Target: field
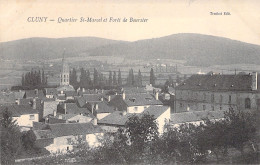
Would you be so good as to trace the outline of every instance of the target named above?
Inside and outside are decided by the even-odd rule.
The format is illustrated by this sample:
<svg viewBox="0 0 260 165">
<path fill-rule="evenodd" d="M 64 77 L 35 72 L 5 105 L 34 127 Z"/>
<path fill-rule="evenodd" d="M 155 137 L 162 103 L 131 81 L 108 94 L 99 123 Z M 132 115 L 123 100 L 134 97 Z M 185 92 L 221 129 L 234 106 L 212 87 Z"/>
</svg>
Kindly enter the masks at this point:
<svg viewBox="0 0 260 165">
<path fill-rule="evenodd" d="M 133 69 L 135 74 L 137 74 L 139 69 L 144 77 L 149 77 L 150 69 L 154 67 L 155 74 L 158 78 L 158 83 L 162 84 L 168 79 L 169 75 L 174 79 L 176 78 L 176 73 L 178 73 L 180 77 L 186 75 L 187 77 L 192 74 L 203 73 L 207 73 L 211 71 L 222 74 L 231 74 L 238 73 L 242 71 L 246 72 L 246 73 L 254 71 L 260 72 L 260 65 L 239 64 L 231 65 L 219 65 L 207 67 L 193 66 L 189 66 L 185 65 L 185 61 L 168 59 L 155 59 L 145 60 L 131 59 L 127 59 L 120 57 L 94 56 L 89 56 L 85 57 L 80 57 L 66 58 L 71 68 L 75 68 L 78 70 L 82 67 L 86 69 L 90 70 L 91 74 L 93 73 L 93 69 L 95 68 L 104 74 L 108 79 L 109 71 L 116 71 L 121 70 L 123 80 L 125 81 L 129 71 L 129 69 Z M 33 69 L 43 69 L 48 77 L 48 81 L 50 85 L 55 85 L 59 83 L 59 75 L 61 67 L 61 58 L 47 61 L 19 61 L 1 60 L 0 71 L 0 89 L 4 89 L 9 88 L 14 85 L 19 85 L 21 81 L 21 75 Z M 168 68 L 168 71 L 164 69 L 167 64 Z M 177 72 L 174 70 L 177 66 Z M 144 78 L 145 80 L 148 78 Z"/>
</svg>

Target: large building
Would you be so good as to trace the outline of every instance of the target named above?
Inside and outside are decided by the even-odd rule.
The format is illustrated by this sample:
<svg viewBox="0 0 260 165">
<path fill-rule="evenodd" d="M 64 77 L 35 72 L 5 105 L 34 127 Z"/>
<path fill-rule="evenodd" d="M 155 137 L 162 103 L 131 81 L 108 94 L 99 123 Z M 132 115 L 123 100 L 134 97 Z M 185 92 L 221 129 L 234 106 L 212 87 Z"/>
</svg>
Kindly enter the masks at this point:
<svg viewBox="0 0 260 165">
<path fill-rule="evenodd" d="M 75 88 L 74 90 L 73 86 L 70 85 L 70 81 L 69 76 L 70 78 L 70 71 L 69 66 L 67 62 L 64 57 L 64 52 L 63 54 L 62 63 L 62 67 L 60 75 L 60 85 L 57 89 L 58 93 L 64 95 L 62 94 L 66 94 L 63 92 L 70 91 L 75 91 Z"/>
<path fill-rule="evenodd" d="M 258 76 L 256 72 L 252 74 L 224 75 L 216 75 L 212 74 L 206 75 L 194 75 L 176 87 L 175 96 L 175 112 L 199 111 L 212 110 L 210 111 L 219 110 L 227 110 L 231 107 L 235 109 L 245 110 L 260 110 L 260 90 L 258 87 L 260 84 L 260 82 L 257 78 Z"/>
</svg>

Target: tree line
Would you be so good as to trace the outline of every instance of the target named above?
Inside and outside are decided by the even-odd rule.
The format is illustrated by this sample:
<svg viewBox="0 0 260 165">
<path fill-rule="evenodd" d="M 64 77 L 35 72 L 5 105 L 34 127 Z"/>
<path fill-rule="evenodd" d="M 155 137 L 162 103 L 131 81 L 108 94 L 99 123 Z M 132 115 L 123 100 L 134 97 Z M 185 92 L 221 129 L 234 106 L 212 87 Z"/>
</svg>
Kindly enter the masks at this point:
<svg viewBox="0 0 260 165">
<path fill-rule="evenodd" d="M 137 75 L 134 74 L 134 70 L 132 69 L 129 70 L 129 73 L 126 79 L 126 83 L 124 85 L 123 83 L 120 69 L 119 68 L 118 72 L 114 71 L 109 71 L 108 79 L 103 73 L 99 72 L 95 67 L 94 69 L 93 76 L 91 76 L 90 72 L 90 71 L 83 68 L 80 69 L 80 74 L 78 77 L 77 72 L 77 71 L 74 67 L 70 72 L 70 84 L 76 89 L 80 87 L 80 88 L 84 88 L 88 89 L 92 88 L 117 87 L 121 87 L 122 85 L 129 86 L 142 87 L 143 85 L 142 80 L 143 82 L 143 77 L 140 70 L 139 70 Z M 150 76 L 150 84 L 155 85 L 155 82 L 156 78 L 153 69 L 151 69 Z"/>
</svg>

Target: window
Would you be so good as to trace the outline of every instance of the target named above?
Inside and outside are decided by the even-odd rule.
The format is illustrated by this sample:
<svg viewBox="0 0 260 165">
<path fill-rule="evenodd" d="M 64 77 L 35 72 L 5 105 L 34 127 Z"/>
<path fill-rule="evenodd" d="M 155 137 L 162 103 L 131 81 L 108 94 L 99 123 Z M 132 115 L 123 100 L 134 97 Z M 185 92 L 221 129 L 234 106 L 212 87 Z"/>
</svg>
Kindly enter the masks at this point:
<svg viewBox="0 0 260 165">
<path fill-rule="evenodd" d="M 34 115 L 30 115 L 30 120 L 35 120 L 35 116 Z"/>
<path fill-rule="evenodd" d="M 232 100 L 232 96 L 230 95 L 229 94 L 229 99 L 228 103 L 230 104 Z"/>
<path fill-rule="evenodd" d="M 214 100 L 214 94 L 211 94 L 211 101 L 213 104 Z"/>
<path fill-rule="evenodd" d="M 69 150 L 69 146 L 67 146 L 67 152 Z"/>
<path fill-rule="evenodd" d="M 203 100 L 206 100 L 206 95 L 207 94 L 203 93 Z"/>
<path fill-rule="evenodd" d="M 134 107 L 134 111 L 137 111 L 138 109 L 138 107 Z"/>
<path fill-rule="evenodd" d="M 222 107 L 221 104 L 219 109 L 222 110 Z"/>
<path fill-rule="evenodd" d="M 223 99 L 223 97 L 224 96 L 220 95 L 220 99 L 219 102 L 222 103 Z"/>
<path fill-rule="evenodd" d="M 180 102 L 180 108 L 184 107 L 183 106 L 182 102 L 181 104 Z"/>
<path fill-rule="evenodd" d="M 211 106 L 212 111 L 214 111 L 214 106 Z"/>
<path fill-rule="evenodd" d="M 246 98 L 245 101 L 245 108 L 247 109 L 251 109 L 251 102 L 250 98 Z"/>
<path fill-rule="evenodd" d="M 206 105 L 203 105 L 203 110 L 206 110 Z"/>
</svg>

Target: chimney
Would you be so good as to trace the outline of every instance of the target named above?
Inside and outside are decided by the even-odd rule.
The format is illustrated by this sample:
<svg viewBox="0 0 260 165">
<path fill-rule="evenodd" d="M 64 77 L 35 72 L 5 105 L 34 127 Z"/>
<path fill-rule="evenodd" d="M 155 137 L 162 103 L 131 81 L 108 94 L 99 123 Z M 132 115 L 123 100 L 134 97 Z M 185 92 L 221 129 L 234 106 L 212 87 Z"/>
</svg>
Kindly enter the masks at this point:
<svg viewBox="0 0 260 165">
<path fill-rule="evenodd" d="M 59 114 L 58 119 L 62 119 L 62 115 L 60 115 Z"/>
<path fill-rule="evenodd" d="M 122 99 L 125 100 L 125 92 L 123 92 L 122 95 Z"/>
<path fill-rule="evenodd" d="M 83 87 L 82 92 L 85 92 L 85 88 L 84 89 Z"/>
<path fill-rule="evenodd" d="M 104 93 L 104 89 L 102 89 L 101 92 Z"/>
<path fill-rule="evenodd" d="M 95 109 L 98 110 L 98 102 L 95 106 Z"/>
<path fill-rule="evenodd" d="M 63 91 L 61 91 L 61 94 L 63 94 Z"/>
<path fill-rule="evenodd" d="M 100 100 L 103 101 L 103 97 L 101 97 Z"/>
<path fill-rule="evenodd" d="M 92 121 L 93 126 L 94 125 L 97 125 L 97 118 L 94 118 Z"/>
<path fill-rule="evenodd" d="M 56 117 L 57 113 L 57 111 L 55 109 L 53 112 L 53 116 Z"/>
<path fill-rule="evenodd" d="M 111 96 L 109 94 L 108 98 L 108 102 L 112 101 L 111 100 Z"/>
<path fill-rule="evenodd" d="M 257 77 L 257 72 L 253 72 L 252 75 L 252 90 L 257 90 L 258 86 L 257 85 L 257 80 L 258 82 Z"/>
<path fill-rule="evenodd" d="M 32 106 L 34 110 L 35 108 L 36 110 L 36 99 L 34 97 L 33 102 Z"/>
<path fill-rule="evenodd" d="M 122 111 L 121 115 L 124 116 L 128 113 L 126 111 Z"/>
<path fill-rule="evenodd" d="M 64 102 L 64 113 L 67 114 L 66 102 L 65 104 Z"/>
<path fill-rule="evenodd" d="M 35 89 L 35 94 L 38 95 L 38 89 Z"/>
<path fill-rule="evenodd" d="M 94 104 L 91 104 L 91 112 L 93 115 L 94 109 Z"/>
<path fill-rule="evenodd" d="M 159 99 L 159 95 L 157 91 L 155 94 L 155 99 L 158 100 Z"/>
<path fill-rule="evenodd" d="M 20 98 L 18 98 L 17 101 L 17 105 L 20 105 Z"/>
</svg>

